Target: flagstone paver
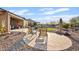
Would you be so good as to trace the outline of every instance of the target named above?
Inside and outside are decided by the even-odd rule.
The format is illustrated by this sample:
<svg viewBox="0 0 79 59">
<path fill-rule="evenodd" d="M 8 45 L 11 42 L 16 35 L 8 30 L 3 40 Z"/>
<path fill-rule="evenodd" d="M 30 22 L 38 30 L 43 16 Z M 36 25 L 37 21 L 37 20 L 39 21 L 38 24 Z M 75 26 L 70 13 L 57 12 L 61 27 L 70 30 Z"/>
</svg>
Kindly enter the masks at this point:
<svg viewBox="0 0 79 59">
<path fill-rule="evenodd" d="M 63 50 L 68 48 L 72 46 L 72 42 L 71 39 L 63 35 L 55 34 L 57 33 L 52 33 L 48 32 L 48 37 L 45 44 L 39 44 L 36 42 L 38 35 L 38 33 L 33 35 L 35 37 L 32 37 L 32 40 L 30 40 L 26 37 L 27 38 L 22 38 L 24 37 L 24 33 L 16 33 L 9 36 L 9 37 L 4 40 L 0 41 L 0 50 L 1 50 L 5 51 L 3 50 L 11 51 L 45 51 L 49 50 L 47 51 L 54 50 Z M 15 34 L 16 34 L 16 35 L 15 36 Z M 26 36 L 27 36 L 27 35 L 26 34 Z M 4 38 L 4 37 L 3 36 L 3 38 Z"/>
<path fill-rule="evenodd" d="M 48 38 L 46 43 L 44 44 L 39 44 L 36 42 L 36 38 L 29 43 L 28 45 L 33 47 L 36 48 L 43 50 L 50 50 L 48 51 L 53 50 L 63 50 L 68 48 L 72 46 L 72 41 L 67 37 L 63 35 L 59 35 L 55 33 L 49 33 L 48 31 Z"/>
<path fill-rule="evenodd" d="M 68 48 L 72 46 L 72 42 L 71 39 L 63 35 L 59 35 L 55 33 L 48 33 L 49 36 L 48 37 L 47 50 L 63 50 Z"/>
</svg>

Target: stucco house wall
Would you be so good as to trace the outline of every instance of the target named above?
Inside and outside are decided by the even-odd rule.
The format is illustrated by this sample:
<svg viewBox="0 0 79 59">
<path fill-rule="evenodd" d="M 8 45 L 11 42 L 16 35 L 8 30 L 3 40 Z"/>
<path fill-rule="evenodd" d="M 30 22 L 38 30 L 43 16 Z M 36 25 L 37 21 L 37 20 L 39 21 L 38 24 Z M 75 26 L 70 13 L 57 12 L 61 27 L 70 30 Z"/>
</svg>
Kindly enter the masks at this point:
<svg viewBox="0 0 79 59">
<path fill-rule="evenodd" d="M 9 20 L 7 20 L 8 18 L 8 14 L 5 10 L 4 12 L 0 11 L 1 12 L 2 12 L 0 15 L 0 24 L 1 26 L 6 28 L 7 32 L 8 30 L 8 28 Z"/>
<path fill-rule="evenodd" d="M 12 13 L 8 11 L 2 9 L 1 11 L 0 9 L 0 24 L 2 27 L 6 27 L 7 32 L 11 32 L 10 31 L 12 27 L 12 25 L 13 25 L 17 26 L 11 22 L 14 22 L 12 20 L 16 21 L 15 24 L 17 21 L 21 24 L 19 25 L 22 25 L 23 28 L 33 25 L 34 22 L 33 22 L 22 17 Z M 2 12 L 2 10 L 3 10 L 3 11 Z"/>
<path fill-rule="evenodd" d="M 12 21 L 11 17 L 15 19 L 16 21 L 17 19 L 21 26 L 22 25 L 24 27 L 28 26 L 28 21 L 27 21 L 22 18 L 10 13 L 5 11 L 6 12 L 0 13 L 0 24 L 2 27 L 6 27 L 7 32 L 10 32 L 11 28 L 11 19 Z M 2 11 L 1 10 L 1 12 L 2 12 Z"/>
<path fill-rule="evenodd" d="M 28 27 L 28 21 L 24 20 L 23 25 L 25 28 Z"/>
</svg>

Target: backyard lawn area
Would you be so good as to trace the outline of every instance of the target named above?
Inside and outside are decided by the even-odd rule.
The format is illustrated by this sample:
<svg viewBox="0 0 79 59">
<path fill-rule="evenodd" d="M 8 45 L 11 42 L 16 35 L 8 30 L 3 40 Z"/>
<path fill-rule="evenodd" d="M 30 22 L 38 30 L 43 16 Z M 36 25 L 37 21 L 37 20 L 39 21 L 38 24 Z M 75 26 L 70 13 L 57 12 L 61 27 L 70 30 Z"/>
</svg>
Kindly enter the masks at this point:
<svg viewBox="0 0 79 59">
<path fill-rule="evenodd" d="M 47 28 L 48 31 L 52 31 L 57 30 L 57 28 Z"/>
</svg>

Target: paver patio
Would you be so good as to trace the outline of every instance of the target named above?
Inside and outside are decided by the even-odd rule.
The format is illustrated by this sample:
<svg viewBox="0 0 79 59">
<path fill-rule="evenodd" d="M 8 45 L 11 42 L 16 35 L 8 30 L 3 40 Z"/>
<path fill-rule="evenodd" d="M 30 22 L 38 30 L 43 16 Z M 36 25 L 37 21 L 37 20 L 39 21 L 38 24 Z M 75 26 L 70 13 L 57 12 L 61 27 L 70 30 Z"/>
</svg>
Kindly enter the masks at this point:
<svg viewBox="0 0 79 59">
<path fill-rule="evenodd" d="M 55 33 L 52 33 L 48 32 L 48 38 L 46 44 L 39 44 L 36 42 L 36 38 L 29 43 L 28 45 L 33 47 L 36 48 L 43 50 L 50 50 L 48 51 L 53 50 L 63 50 L 68 48 L 72 46 L 72 41 L 67 37 L 63 35 L 59 35 Z"/>
<path fill-rule="evenodd" d="M 57 50 L 58 51 L 58 50 L 63 50 L 66 49 L 72 46 L 72 42 L 71 39 L 63 35 L 60 35 L 55 33 L 52 33 L 52 32 L 48 32 L 48 37 L 45 44 L 39 44 L 36 42 L 36 38 L 38 37 L 38 31 L 37 34 L 35 34 L 31 37 L 32 38 L 32 40 L 29 39 L 26 37 L 25 36 L 27 36 L 27 34 L 24 36 L 26 39 L 21 39 L 21 41 L 20 40 L 16 42 L 16 43 L 13 45 L 13 47 L 11 46 L 11 47 L 9 47 L 10 49 L 7 48 L 7 50 L 10 50 L 10 51 L 17 51 L 18 49 L 19 51 L 40 51 L 40 50 L 47 51 L 48 50 L 48 51 L 51 51 L 51 50 Z M 23 32 L 25 29 L 24 30 L 23 29 L 20 29 L 21 32 Z M 7 42 L 8 43 L 9 42 L 10 43 L 9 41 L 7 41 L 7 39 L 4 42 Z M 27 32 L 27 29 L 26 29 L 26 32 Z M 13 30 L 16 31 L 16 30 Z M 9 36 L 10 37 L 10 36 Z M 20 37 L 19 37 L 20 38 Z M 11 41 L 12 42 L 12 41 Z M 4 43 L 5 44 L 5 43 Z M 9 46 L 9 45 L 8 45 Z M 21 46 L 20 46 L 21 45 Z M 5 48 L 5 47 L 4 47 Z M 4 50 L 5 50 L 5 49 Z"/>
</svg>

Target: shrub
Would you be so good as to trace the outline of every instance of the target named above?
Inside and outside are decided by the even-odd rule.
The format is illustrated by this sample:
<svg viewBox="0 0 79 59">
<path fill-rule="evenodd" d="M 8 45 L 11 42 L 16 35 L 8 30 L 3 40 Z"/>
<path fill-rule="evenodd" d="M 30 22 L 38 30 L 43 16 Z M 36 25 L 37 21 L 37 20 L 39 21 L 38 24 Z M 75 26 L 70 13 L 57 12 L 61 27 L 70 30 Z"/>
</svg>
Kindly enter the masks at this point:
<svg viewBox="0 0 79 59">
<path fill-rule="evenodd" d="M 6 28 L 4 27 L 2 27 L 1 23 L 0 25 L 0 33 L 5 33 L 6 32 Z"/>
<path fill-rule="evenodd" d="M 65 24 L 63 24 L 63 28 L 68 29 L 69 28 L 69 24 L 67 23 Z"/>
</svg>

